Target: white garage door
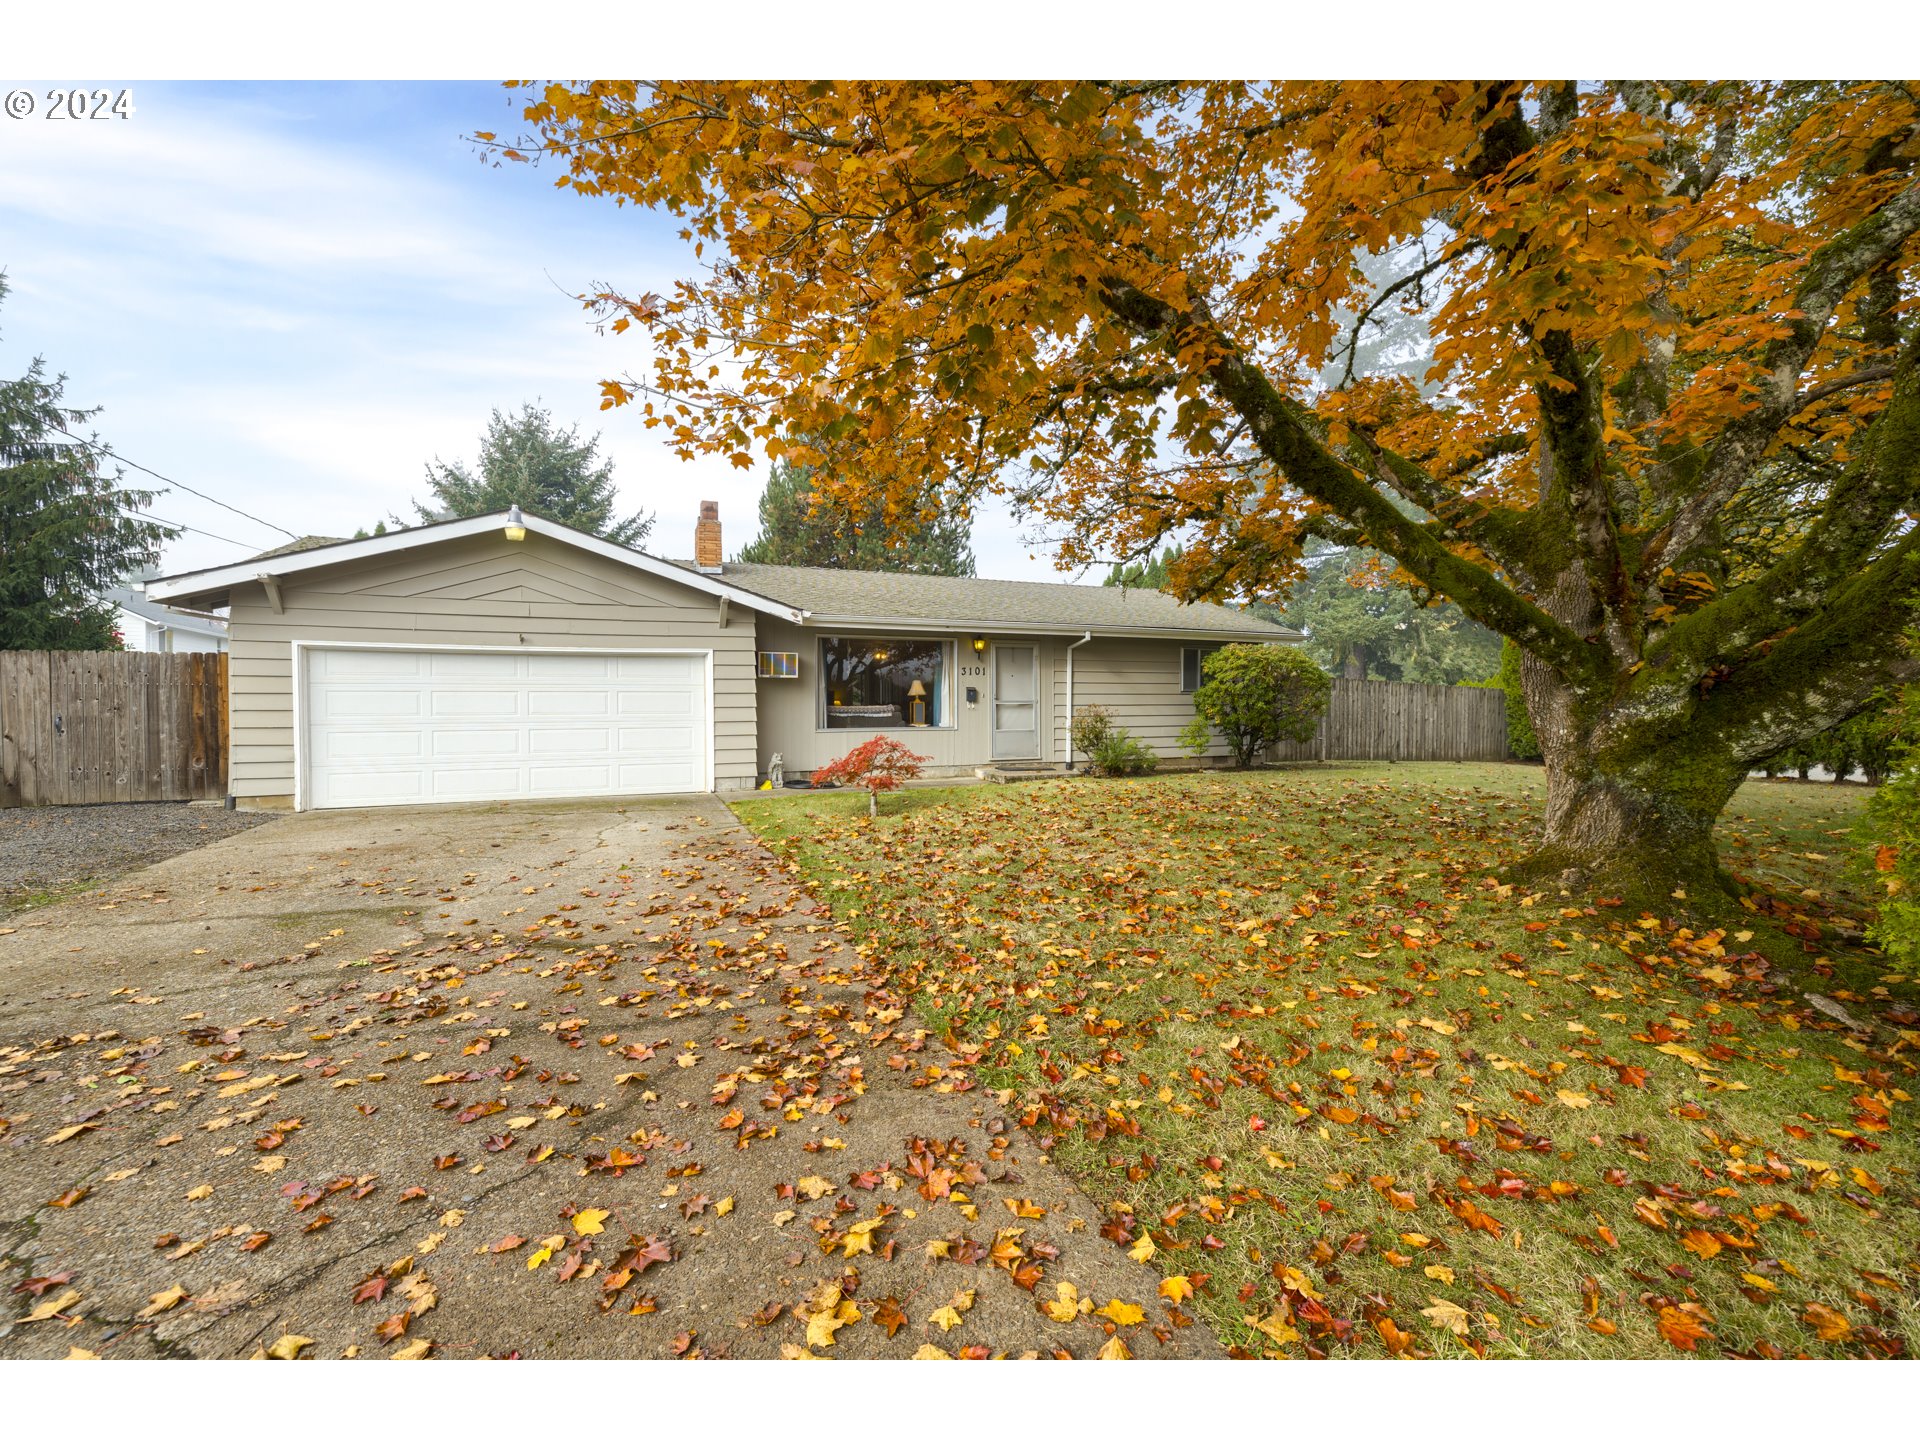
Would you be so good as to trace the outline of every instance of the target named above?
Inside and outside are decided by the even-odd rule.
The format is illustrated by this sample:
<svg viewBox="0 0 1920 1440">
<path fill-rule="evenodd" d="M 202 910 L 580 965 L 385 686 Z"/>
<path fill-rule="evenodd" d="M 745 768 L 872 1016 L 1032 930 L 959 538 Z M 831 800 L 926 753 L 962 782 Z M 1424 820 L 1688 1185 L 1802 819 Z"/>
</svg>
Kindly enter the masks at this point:
<svg viewBox="0 0 1920 1440">
<path fill-rule="evenodd" d="M 541 652 L 454 652 L 312 648 L 307 653 L 304 750 L 306 807 L 323 808 L 700 791 L 709 788 L 706 655 L 600 655 Z"/>
</svg>

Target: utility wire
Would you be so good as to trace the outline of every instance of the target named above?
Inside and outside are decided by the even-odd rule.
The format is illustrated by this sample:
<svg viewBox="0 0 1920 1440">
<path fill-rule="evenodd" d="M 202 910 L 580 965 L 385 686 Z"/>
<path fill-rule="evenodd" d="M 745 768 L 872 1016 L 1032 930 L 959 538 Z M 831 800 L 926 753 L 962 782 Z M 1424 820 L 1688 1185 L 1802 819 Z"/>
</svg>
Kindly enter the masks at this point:
<svg viewBox="0 0 1920 1440">
<path fill-rule="evenodd" d="M 243 542 L 215 534 L 181 522 L 170 521 L 146 511 L 135 510 L 123 506 L 118 508 L 126 515 L 154 522 L 172 529 L 187 531 L 193 533 L 244 549 L 253 550 L 253 542 Z"/>
<path fill-rule="evenodd" d="M 291 530 L 260 518 L 181 482 L 130 460 L 108 447 L 91 442 L 55 426 L 56 430 L 78 444 L 189 493 L 249 520 L 297 540 L 301 537 Z"/>
</svg>

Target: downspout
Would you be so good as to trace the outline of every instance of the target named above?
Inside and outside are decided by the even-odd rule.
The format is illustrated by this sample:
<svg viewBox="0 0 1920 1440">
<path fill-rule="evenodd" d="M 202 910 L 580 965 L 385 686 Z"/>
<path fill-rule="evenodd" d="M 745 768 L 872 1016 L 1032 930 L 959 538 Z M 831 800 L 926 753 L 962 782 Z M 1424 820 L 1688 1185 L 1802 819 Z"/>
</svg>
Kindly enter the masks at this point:
<svg viewBox="0 0 1920 1440">
<path fill-rule="evenodd" d="M 1079 646 L 1089 642 L 1093 637 L 1090 629 L 1082 638 L 1067 647 L 1066 704 L 1067 715 L 1065 764 L 1070 773 L 1074 766 L 1071 727 L 1074 711 L 1074 652 Z"/>
</svg>

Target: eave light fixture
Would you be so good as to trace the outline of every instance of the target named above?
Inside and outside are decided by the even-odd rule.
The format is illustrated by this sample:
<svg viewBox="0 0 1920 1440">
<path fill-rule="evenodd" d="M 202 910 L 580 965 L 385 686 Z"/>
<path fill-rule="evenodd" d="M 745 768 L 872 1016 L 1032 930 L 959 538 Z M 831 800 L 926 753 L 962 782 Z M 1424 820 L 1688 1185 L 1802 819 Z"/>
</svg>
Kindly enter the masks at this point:
<svg viewBox="0 0 1920 1440">
<path fill-rule="evenodd" d="M 527 532 L 521 510 L 516 504 L 510 507 L 504 529 L 505 539 L 514 542 L 521 542 L 526 538 Z"/>
</svg>

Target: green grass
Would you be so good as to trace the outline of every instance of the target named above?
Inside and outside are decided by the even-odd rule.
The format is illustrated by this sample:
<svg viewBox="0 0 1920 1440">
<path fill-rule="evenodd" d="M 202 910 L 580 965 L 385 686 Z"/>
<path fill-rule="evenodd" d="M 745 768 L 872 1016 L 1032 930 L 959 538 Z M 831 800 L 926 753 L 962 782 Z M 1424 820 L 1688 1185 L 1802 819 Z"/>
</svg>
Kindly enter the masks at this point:
<svg viewBox="0 0 1920 1440">
<path fill-rule="evenodd" d="M 1757 885 L 1758 904 L 1807 939 L 1791 964 L 1763 960 L 1745 930 L 1698 936 L 1669 919 L 1499 886 L 1489 870 L 1523 852 L 1541 806 L 1541 772 L 1524 766 L 1407 764 L 909 791 L 886 799 L 875 823 L 857 793 L 750 801 L 736 807 L 875 956 L 952 1050 L 938 1066 L 992 1088 L 1109 1213 L 1108 1238 L 1198 1286 L 1189 1303 L 1247 1354 L 1380 1353 L 1587 1356 L 1897 1353 L 1920 1337 L 1910 1100 L 1920 985 L 1856 942 L 1864 913 L 1847 877 L 1860 789 L 1753 783 L 1730 806 L 1721 831 L 1728 866 Z M 1806 990 L 1836 998 L 1872 1030 L 1862 1036 L 1807 1003 Z"/>
<path fill-rule="evenodd" d="M 86 893 L 97 886 L 91 877 L 51 885 L 0 892 L 0 918 L 55 904 Z"/>
</svg>

